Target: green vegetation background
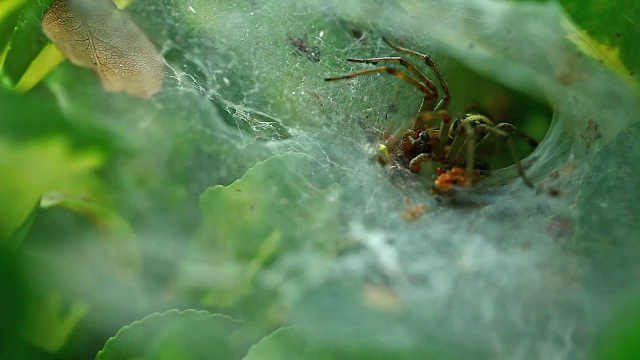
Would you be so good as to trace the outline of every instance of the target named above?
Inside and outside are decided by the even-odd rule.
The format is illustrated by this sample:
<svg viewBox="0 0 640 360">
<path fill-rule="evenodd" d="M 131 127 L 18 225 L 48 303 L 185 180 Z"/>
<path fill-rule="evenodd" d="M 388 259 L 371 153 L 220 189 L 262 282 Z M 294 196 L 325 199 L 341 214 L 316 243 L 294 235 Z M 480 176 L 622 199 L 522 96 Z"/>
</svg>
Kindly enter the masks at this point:
<svg viewBox="0 0 640 360">
<path fill-rule="evenodd" d="M 150 100 L 103 92 L 93 73 L 64 62 L 26 94 L 15 89 L 47 42 L 39 21 L 52 1 L 5 0 L 0 6 L 0 44 L 4 50 L 0 99 L 0 354 L 7 358 L 171 359 L 261 359 L 512 358 L 520 346 L 530 346 L 532 357 L 632 359 L 640 354 L 636 339 L 640 331 L 636 254 L 640 195 L 635 185 L 640 129 L 637 124 L 640 63 L 640 5 L 633 1 L 492 2 L 432 1 L 277 2 L 259 1 L 133 1 L 125 10 L 162 52 L 167 63 L 164 89 Z M 477 103 L 499 120 L 508 120 L 543 142 L 526 163 L 539 191 L 523 188 L 511 168 L 497 172 L 493 185 L 506 183 L 505 188 L 480 199 L 481 209 L 438 204 L 424 183 L 398 188 L 370 157 L 380 137 L 413 116 L 421 98 L 414 89 L 382 75 L 350 82 L 326 83 L 321 79 L 361 69 L 344 59 L 390 54 L 380 36 L 389 36 L 419 51 L 429 52 L 440 64 L 454 94 L 452 113 Z M 403 218 L 405 198 L 426 206 L 425 214 L 414 223 Z M 570 340 L 546 339 L 545 334 L 564 330 Z M 598 121 L 600 132 L 588 131 L 588 120 Z M 509 165 L 509 157 L 496 159 L 497 169 Z M 498 315 L 481 310 L 480 298 Z M 523 302 L 528 307 L 514 310 L 509 305 Z M 545 313 L 561 325 L 549 325 Z M 513 330 L 521 318 L 526 328 Z"/>
</svg>

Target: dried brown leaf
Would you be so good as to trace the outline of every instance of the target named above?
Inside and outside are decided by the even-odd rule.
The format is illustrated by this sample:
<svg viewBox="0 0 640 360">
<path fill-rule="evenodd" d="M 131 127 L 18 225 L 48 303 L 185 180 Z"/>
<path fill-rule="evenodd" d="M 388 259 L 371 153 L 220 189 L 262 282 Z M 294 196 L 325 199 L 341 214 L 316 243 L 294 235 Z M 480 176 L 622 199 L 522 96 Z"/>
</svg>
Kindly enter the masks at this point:
<svg viewBox="0 0 640 360">
<path fill-rule="evenodd" d="M 118 9 L 111 0 L 56 0 L 42 19 L 43 30 L 70 61 L 76 65 L 92 69 L 100 78 L 105 91 L 122 92 L 139 97 L 148 98 L 160 90 L 164 76 L 164 65 L 162 57 L 153 44 L 136 24 L 131 21 L 125 13 Z"/>
</svg>

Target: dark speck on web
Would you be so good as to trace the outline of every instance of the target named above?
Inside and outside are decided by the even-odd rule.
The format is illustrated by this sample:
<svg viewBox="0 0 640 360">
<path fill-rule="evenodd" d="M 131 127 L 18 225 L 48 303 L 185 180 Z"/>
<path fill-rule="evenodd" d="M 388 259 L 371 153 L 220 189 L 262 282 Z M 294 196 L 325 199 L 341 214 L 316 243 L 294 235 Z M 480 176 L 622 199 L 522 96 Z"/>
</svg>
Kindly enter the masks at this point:
<svg viewBox="0 0 640 360">
<path fill-rule="evenodd" d="M 320 50 L 318 46 L 308 46 L 306 38 L 296 37 L 290 37 L 289 40 L 290 43 L 293 47 L 296 55 L 305 57 L 309 60 L 313 62 L 320 62 Z"/>
</svg>

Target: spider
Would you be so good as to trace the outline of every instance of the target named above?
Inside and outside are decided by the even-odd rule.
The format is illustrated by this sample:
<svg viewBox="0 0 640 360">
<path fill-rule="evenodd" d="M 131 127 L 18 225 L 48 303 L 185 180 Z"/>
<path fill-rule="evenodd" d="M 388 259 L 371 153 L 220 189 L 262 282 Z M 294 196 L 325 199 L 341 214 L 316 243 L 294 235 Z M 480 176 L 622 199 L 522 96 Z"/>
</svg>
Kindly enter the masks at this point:
<svg viewBox="0 0 640 360">
<path fill-rule="evenodd" d="M 364 59 L 348 58 L 350 62 L 371 64 L 386 63 L 398 63 L 416 77 L 411 77 L 407 72 L 388 66 L 384 66 L 324 79 L 328 81 L 342 80 L 375 73 L 388 73 L 408 83 L 423 93 L 424 97 L 418 115 L 403 125 L 380 146 L 381 153 L 384 158 L 392 157 L 414 173 L 420 172 L 423 161 L 431 161 L 442 166 L 445 170 L 438 168 L 439 181 L 469 187 L 477 182 L 479 170 L 486 170 L 489 156 L 493 153 L 497 139 L 504 139 L 514 160 L 518 172 L 526 186 L 533 187 L 532 181 L 526 176 L 512 137 L 516 136 L 535 148 L 539 143 L 509 123 L 494 124 L 488 117 L 479 113 L 465 113 L 453 119 L 448 110 L 451 99 L 449 88 L 438 67 L 430 56 L 402 47 L 383 37 L 384 41 L 395 50 L 421 59 L 431 70 L 435 76 L 442 92 L 441 96 L 434 82 L 428 78 L 410 62 L 399 56 L 389 56 Z M 434 186 L 434 192 L 449 192 L 452 186 L 438 187 Z"/>
</svg>

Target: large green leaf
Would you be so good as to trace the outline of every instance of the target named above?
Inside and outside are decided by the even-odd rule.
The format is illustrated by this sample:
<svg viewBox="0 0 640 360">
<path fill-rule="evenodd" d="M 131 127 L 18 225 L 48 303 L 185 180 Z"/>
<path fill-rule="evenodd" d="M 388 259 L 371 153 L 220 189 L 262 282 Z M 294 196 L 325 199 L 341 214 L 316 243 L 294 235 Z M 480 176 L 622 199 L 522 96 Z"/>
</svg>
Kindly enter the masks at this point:
<svg viewBox="0 0 640 360">
<path fill-rule="evenodd" d="M 226 187 L 219 185 L 209 189 L 202 195 L 203 222 L 197 237 L 184 261 L 182 279 L 187 288 L 204 290 L 203 301 L 208 304 L 229 305 L 248 293 L 257 274 L 264 267 L 290 254 L 310 252 L 319 256 L 334 257 L 344 241 L 336 210 L 339 206 L 340 194 L 337 188 L 322 189 L 318 187 L 324 180 L 324 169 L 312 165 L 313 159 L 306 154 L 286 153 L 270 158 L 254 166 L 241 179 Z M 227 270 L 216 275 L 217 266 L 223 267 Z"/>
<path fill-rule="evenodd" d="M 240 359 L 239 349 L 235 348 L 232 338 L 233 334 L 241 325 L 229 317 L 217 314 L 210 314 L 204 311 L 187 310 L 183 311 L 172 310 L 167 312 L 152 314 L 123 328 L 105 344 L 104 348 L 98 353 L 96 359 L 101 360 L 150 359 L 182 359 L 186 360 L 205 359 Z"/>
<path fill-rule="evenodd" d="M 640 34 L 640 4 L 632 0 L 624 0 L 612 2 L 606 2 L 595 0 L 580 1 L 574 0 L 563 0 L 559 2 L 581 29 L 583 33 L 572 38 L 587 54 L 608 65 L 622 77 L 629 80 L 638 88 L 638 76 L 640 76 L 640 48 L 636 42 Z"/>
</svg>

